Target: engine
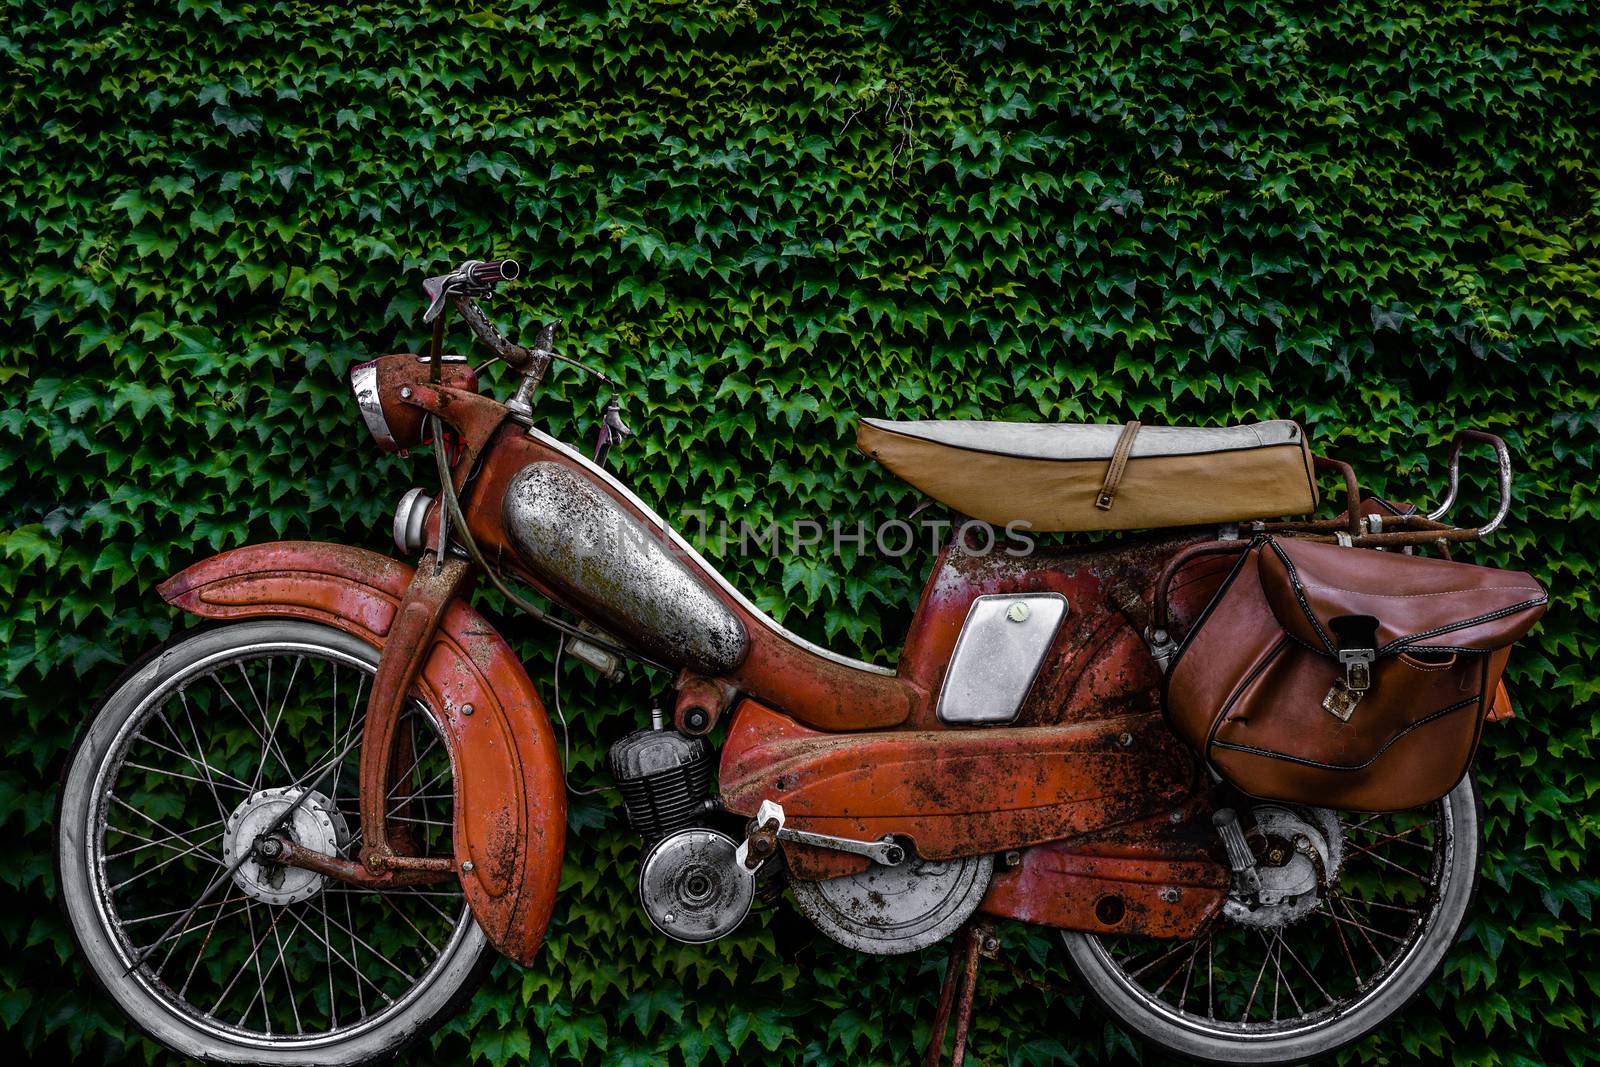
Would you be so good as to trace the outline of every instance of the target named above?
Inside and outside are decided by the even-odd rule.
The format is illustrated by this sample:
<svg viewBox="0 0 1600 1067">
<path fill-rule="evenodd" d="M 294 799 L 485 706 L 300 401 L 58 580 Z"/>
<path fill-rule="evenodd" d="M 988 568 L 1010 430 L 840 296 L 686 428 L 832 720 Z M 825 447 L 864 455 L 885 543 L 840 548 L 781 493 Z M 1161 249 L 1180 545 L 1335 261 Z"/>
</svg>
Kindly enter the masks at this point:
<svg viewBox="0 0 1600 1067">
<path fill-rule="evenodd" d="M 712 769 L 710 747 L 703 738 L 691 738 L 675 730 L 666 729 L 660 711 L 652 712 L 652 727 L 631 733 L 614 744 L 609 753 L 611 771 L 621 791 L 631 827 L 650 845 L 675 831 L 700 823 L 713 804 L 708 797 Z"/>
<path fill-rule="evenodd" d="M 663 934 L 685 943 L 704 943 L 726 935 L 737 927 L 750 910 L 755 890 L 755 878 L 736 861 L 737 843 L 727 835 L 701 824 L 716 805 L 710 797 L 711 751 L 707 742 L 665 727 L 661 712 L 655 711 L 651 728 L 637 731 L 613 744 L 609 754 L 610 767 L 623 797 L 630 824 L 649 846 L 640 868 L 640 900 L 648 918 Z"/>
</svg>

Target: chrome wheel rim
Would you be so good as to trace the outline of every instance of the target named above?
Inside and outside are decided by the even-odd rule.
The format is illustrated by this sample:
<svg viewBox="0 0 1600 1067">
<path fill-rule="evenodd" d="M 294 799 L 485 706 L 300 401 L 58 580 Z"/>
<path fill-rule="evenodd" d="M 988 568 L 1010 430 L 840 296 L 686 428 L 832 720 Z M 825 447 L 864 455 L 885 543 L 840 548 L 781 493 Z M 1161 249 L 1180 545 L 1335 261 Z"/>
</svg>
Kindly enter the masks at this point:
<svg viewBox="0 0 1600 1067">
<path fill-rule="evenodd" d="M 361 846 L 356 793 L 359 739 L 373 664 L 334 647 L 291 640 L 268 640 L 218 651 L 180 670 L 142 697 L 121 724 L 95 772 L 84 845 L 96 913 L 129 978 L 179 1020 L 230 1044 L 307 1050 L 365 1034 L 407 1009 L 452 959 L 474 925 L 457 884 L 376 892 L 324 880 L 308 893 L 302 880 L 282 905 L 232 879 L 175 931 L 166 931 L 226 868 L 229 822 L 287 788 L 308 788 L 330 767 L 311 821 L 336 828 L 313 845 L 338 840 L 337 854 L 354 860 Z M 426 708 L 413 698 L 402 717 L 404 772 L 393 776 L 388 809 L 395 826 L 428 854 L 451 855 L 453 777 L 443 740 Z"/>
<path fill-rule="evenodd" d="M 1374 1007 L 1386 997 L 1411 969 L 1439 920 L 1442 904 L 1452 898 L 1455 842 L 1450 807 L 1455 798 L 1448 796 L 1426 810 L 1371 815 L 1340 814 L 1344 857 L 1336 879 L 1304 916 L 1280 928 L 1246 927 L 1221 918 L 1209 932 L 1184 943 L 1138 938 L 1085 938 L 1087 949 L 1112 983 L 1149 1013 L 1184 1032 L 1224 1042 L 1281 1042 L 1310 1035 Z"/>
</svg>

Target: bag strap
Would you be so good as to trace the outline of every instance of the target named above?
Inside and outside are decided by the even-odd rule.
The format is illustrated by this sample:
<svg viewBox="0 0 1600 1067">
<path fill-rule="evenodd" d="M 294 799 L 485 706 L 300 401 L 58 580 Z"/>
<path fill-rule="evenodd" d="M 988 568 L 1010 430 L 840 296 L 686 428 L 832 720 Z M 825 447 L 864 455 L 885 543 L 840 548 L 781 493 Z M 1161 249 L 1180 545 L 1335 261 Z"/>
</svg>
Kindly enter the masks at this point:
<svg viewBox="0 0 1600 1067">
<path fill-rule="evenodd" d="M 1131 420 L 1125 424 L 1113 451 L 1100 491 L 1095 501 L 1095 507 L 1108 512 L 1113 506 L 1115 493 L 1122 478 L 1141 424 L 1139 420 Z"/>
</svg>

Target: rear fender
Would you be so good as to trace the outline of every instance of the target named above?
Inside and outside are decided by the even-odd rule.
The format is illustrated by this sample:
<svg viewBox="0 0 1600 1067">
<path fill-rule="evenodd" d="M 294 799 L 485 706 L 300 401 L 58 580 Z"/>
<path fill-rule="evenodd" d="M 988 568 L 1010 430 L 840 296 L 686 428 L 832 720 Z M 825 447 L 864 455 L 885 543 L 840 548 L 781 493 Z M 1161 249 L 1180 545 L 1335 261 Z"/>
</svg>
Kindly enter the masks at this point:
<svg viewBox="0 0 1600 1067">
<path fill-rule="evenodd" d="M 563 857 L 566 820 L 564 784 L 553 733 L 542 703 L 513 651 L 486 620 L 458 598 L 448 605 L 417 680 L 441 729 L 451 756 L 455 785 L 455 857 L 463 889 L 474 916 L 493 945 L 513 960 L 526 964 L 535 956 L 552 912 Z M 409 565 L 366 550 L 323 542 L 277 542 L 234 549 L 194 564 L 159 586 L 160 595 L 169 603 L 201 618 L 227 620 L 263 617 L 297 618 L 330 625 L 382 649 L 414 570 Z"/>
</svg>

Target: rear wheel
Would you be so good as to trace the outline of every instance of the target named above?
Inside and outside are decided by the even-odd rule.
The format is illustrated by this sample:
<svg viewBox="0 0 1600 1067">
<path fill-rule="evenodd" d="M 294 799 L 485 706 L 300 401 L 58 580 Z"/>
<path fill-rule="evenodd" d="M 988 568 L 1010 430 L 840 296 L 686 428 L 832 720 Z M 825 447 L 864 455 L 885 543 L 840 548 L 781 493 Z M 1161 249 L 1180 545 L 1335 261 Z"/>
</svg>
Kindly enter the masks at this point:
<svg viewBox="0 0 1600 1067">
<path fill-rule="evenodd" d="M 1463 924 L 1474 892 L 1481 834 L 1478 796 L 1469 774 L 1450 794 L 1427 808 L 1392 814 L 1360 815 L 1269 804 L 1254 808 L 1255 823 L 1266 832 L 1255 844 L 1281 863 L 1279 885 L 1289 891 L 1269 907 L 1247 908 L 1235 900 L 1211 930 L 1194 940 L 1180 942 L 1068 932 L 1063 936 L 1073 967 L 1105 1007 L 1126 1027 L 1167 1050 L 1202 1062 L 1236 1064 L 1291 1064 L 1326 1054 L 1364 1037 L 1399 1011 L 1437 972 Z"/>
<path fill-rule="evenodd" d="M 231 1063 L 352 1065 L 388 1058 L 444 1021 L 481 978 L 493 957 L 455 882 L 375 892 L 250 857 L 208 897 L 201 899 L 288 805 L 299 804 L 285 828 L 298 845 L 352 859 L 360 850 L 357 769 L 365 703 L 378 651 L 337 630 L 306 622 L 271 620 L 232 624 L 182 638 L 128 673 L 105 699 L 69 761 L 58 818 L 58 883 L 71 928 L 98 981 L 143 1030 L 186 1057 Z M 401 719 L 402 750 L 388 801 L 391 824 L 424 854 L 451 855 L 453 781 L 449 756 L 427 708 L 414 699 Z"/>
</svg>

